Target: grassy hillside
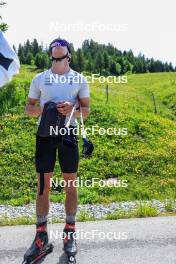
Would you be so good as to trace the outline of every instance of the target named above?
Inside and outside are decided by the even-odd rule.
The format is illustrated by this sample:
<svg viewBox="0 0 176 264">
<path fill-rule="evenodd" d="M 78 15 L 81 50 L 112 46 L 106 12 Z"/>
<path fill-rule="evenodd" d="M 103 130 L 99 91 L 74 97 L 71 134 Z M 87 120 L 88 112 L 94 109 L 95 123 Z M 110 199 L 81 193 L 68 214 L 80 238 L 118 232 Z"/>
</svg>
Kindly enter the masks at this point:
<svg viewBox="0 0 176 264">
<path fill-rule="evenodd" d="M 113 127 L 128 128 L 128 136 L 122 136 L 94 135 L 90 137 L 96 147 L 92 158 L 80 161 L 79 176 L 83 179 L 90 179 L 94 177 L 101 179 L 107 179 L 113 177 L 117 177 L 122 180 L 128 180 L 128 188 L 100 188 L 98 185 L 93 188 L 79 188 L 79 201 L 82 203 L 97 203 L 101 202 L 106 203 L 115 201 L 143 199 L 147 200 L 154 199 L 176 198 L 176 91 L 176 73 L 157 73 L 155 74 L 144 74 L 128 75 L 128 84 L 116 84 L 110 85 L 109 92 L 109 101 L 106 105 L 105 90 L 105 85 L 97 83 L 91 85 L 91 114 L 89 118 L 86 122 L 86 126 L 97 125 L 104 128 Z M 36 73 L 33 69 L 23 65 L 20 75 L 16 76 L 12 82 L 0 91 L 0 109 L 1 113 L 0 124 L 0 153 L 1 157 L 0 162 L 0 184 L 1 188 L 0 197 L 0 203 L 20 204 L 27 203 L 35 199 L 36 182 L 34 164 L 34 154 L 36 123 L 36 119 L 27 117 L 24 113 L 24 106 L 31 79 Z M 59 192 L 52 191 L 51 197 L 52 201 L 63 201 L 64 197 L 63 191 Z M 55 177 L 60 177 L 60 173 L 58 163 L 55 169 Z M 154 113 L 154 106 L 152 96 L 153 92 L 156 102 L 157 114 Z"/>
</svg>

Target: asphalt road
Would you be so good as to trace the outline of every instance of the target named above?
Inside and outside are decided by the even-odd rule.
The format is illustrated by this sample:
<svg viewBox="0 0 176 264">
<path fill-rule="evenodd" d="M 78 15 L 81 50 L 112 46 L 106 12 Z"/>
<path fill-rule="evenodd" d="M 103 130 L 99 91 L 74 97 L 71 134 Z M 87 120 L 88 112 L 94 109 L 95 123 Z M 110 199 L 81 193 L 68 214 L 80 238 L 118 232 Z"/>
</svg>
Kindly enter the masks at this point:
<svg viewBox="0 0 176 264">
<path fill-rule="evenodd" d="M 79 252 L 77 256 L 77 263 L 84 264 L 156 264 L 176 264 L 176 217 L 158 217 L 156 218 L 130 219 L 111 221 L 103 221 L 91 222 L 77 223 L 77 239 L 79 248 Z M 23 259 L 23 254 L 30 245 L 35 235 L 35 226 L 17 226 L 13 227 L 0 227 L 0 264 L 21 264 Z M 54 250 L 52 254 L 48 255 L 42 263 L 49 264 L 62 264 L 66 263 L 66 259 L 62 251 L 62 242 L 61 237 L 63 226 L 63 224 L 50 224 L 48 228 L 50 239 L 54 245 Z"/>
</svg>

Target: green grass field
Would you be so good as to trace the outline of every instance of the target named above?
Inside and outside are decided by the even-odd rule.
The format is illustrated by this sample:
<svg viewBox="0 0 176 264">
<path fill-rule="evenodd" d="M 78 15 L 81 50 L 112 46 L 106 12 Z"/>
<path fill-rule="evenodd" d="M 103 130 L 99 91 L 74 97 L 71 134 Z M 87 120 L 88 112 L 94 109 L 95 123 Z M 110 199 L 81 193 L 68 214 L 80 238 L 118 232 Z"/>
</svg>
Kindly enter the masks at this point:
<svg viewBox="0 0 176 264">
<path fill-rule="evenodd" d="M 121 180 L 127 180 L 128 185 L 127 188 L 108 187 L 102 188 L 97 185 L 93 188 L 79 188 L 79 203 L 107 203 L 115 201 L 135 200 L 170 199 L 176 199 L 176 73 L 159 73 L 151 74 L 142 74 L 128 75 L 128 84 L 113 84 L 109 85 L 109 100 L 106 104 L 105 88 L 106 84 L 95 83 L 90 86 L 91 94 L 91 114 L 89 118 L 86 122 L 86 126 L 96 125 L 106 128 L 110 127 L 123 128 L 127 128 L 128 132 L 127 136 L 94 135 L 90 137 L 96 147 L 93 156 L 88 159 L 81 159 L 78 176 L 82 179 L 90 179 L 94 177 L 101 179 L 107 179 L 113 177 L 117 177 Z M 13 81 L 4 88 L 0 90 L 0 167 L 0 184 L 1 188 L 0 197 L 0 203 L 18 205 L 31 202 L 35 199 L 36 185 L 36 180 L 34 164 L 34 155 L 36 124 L 36 119 L 27 117 L 24 113 L 24 107 L 30 83 L 32 78 L 37 72 L 31 67 L 23 66 L 19 75 L 15 77 Z M 64 200 L 64 192 L 51 191 L 51 201 L 60 202 Z M 61 177 L 58 162 L 55 171 L 55 177 Z M 154 113 L 154 105 L 152 97 L 153 92 L 156 102 L 157 113 Z"/>
</svg>

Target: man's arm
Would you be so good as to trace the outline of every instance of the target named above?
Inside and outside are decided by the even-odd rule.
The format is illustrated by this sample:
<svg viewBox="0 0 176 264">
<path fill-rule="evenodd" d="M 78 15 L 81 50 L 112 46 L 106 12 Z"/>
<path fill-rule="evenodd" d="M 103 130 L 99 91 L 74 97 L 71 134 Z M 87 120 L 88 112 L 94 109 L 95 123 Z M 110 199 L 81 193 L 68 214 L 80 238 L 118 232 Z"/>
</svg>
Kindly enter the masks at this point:
<svg viewBox="0 0 176 264">
<path fill-rule="evenodd" d="M 90 106 L 90 101 L 89 97 L 84 97 L 86 98 L 80 98 L 79 101 L 79 105 L 81 106 L 83 118 L 86 119 L 87 119 L 88 115 L 89 116 L 90 111 L 89 104 Z M 80 117 L 80 109 L 77 109 L 79 110 L 75 112 L 74 115 L 76 117 Z"/>
<path fill-rule="evenodd" d="M 36 116 L 36 117 L 41 115 L 42 114 L 42 110 L 40 106 L 36 106 L 37 102 L 39 101 L 38 99 L 28 98 L 28 99 L 25 110 L 26 114 L 30 116 Z"/>
</svg>

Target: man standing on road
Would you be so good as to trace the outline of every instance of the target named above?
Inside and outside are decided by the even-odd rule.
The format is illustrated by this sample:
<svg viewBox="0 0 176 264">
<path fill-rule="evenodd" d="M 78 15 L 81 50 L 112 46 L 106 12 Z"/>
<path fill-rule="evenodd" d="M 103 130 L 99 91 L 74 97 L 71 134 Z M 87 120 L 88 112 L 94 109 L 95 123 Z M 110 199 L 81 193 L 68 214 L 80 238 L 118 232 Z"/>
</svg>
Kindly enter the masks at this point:
<svg viewBox="0 0 176 264">
<path fill-rule="evenodd" d="M 68 183 L 65 188 L 66 196 L 65 204 L 66 218 L 66 223 L 64 229 L 64 248 L 67 253 L 71 252 L 76 254 L 77 249 L 75 240 L 73 235 L 68 236 L 68 234 L 74 234 L 75 230 L 75 217 L 77 209 L 77 190 L 73 183 L 74 179 L 76 181 L 79 158 L 77 140 L 75 147 L 69 146 L 69 144 L 63 144 L 63 135 L 54 138 L 48 137 L 41 137 L 37 135 L 36 138 L 36 151 L 35 160 L 38 183 L 38 189 L 36 203 L 36 213 L 37 217 L 36 232 L 35 238 L 31 246 L 25 254 L 25 260 L 34 260 L 40 256 L 48 243 L 48 237 L 46 228 L 47 224 L 47 217 L 49 209 L 50 180 L 53 174 L 56 158 L 56 152 L 58 152 L 58 157 L 64 182 Z M 27 115 L 32 116 L 41 116 L 44 105 L 48 102 L 52 102 L 57 103 L 57 112 L 65 117 L 65 125 L 68 120 L 74 106 L 78 100 L 82 110 L 83 117 L 86 118 L 89 114 L 89 89 L 85 78 L 80 74 L 70 68 L 71 52 L 69 43 L 62 39 L 54 39 L 50 45 L 50 55 L 52 59 L 52 64 L 51 69 L 45 71 L 37 75 L 32 81 L 30 88 L 26 110 Z M 71 125 L 73 129 L 76 125 L 76 117 L 80 117 L 80 110 L 76 109 L 71 119 Z M 81 79 L 81 82 L 74 82 L 74 76 L 80 77 L 76 79 Z M 54 81 L 55 78 L 51 78 L 51 74 L 54 77 L 58 77 L 57 82 Z M 37 106 L 37 102 L 40 102 L 40 106 Z"/>
</svg>

